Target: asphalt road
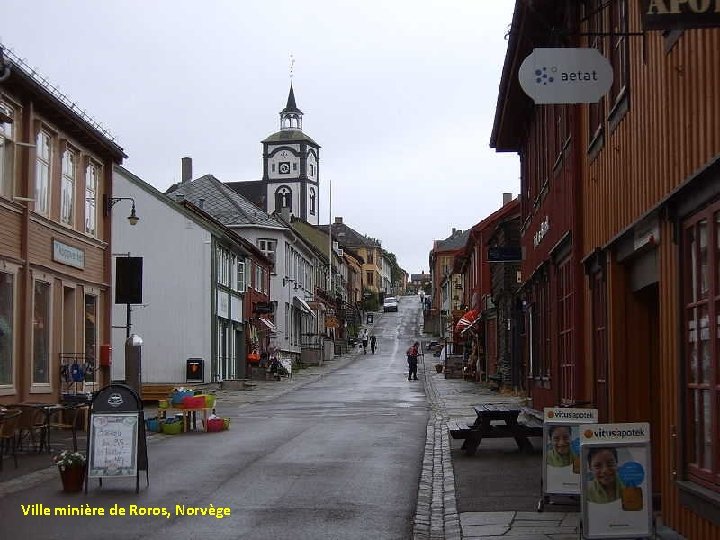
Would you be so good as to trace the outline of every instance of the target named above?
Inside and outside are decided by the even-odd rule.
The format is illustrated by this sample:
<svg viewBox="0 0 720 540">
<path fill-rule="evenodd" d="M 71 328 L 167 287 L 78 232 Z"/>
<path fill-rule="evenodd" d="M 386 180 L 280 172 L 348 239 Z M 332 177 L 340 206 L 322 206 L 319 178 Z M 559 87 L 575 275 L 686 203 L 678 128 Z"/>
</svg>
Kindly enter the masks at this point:
<svg viewBox="0 0 720 540">
<path fill-rule="evenodd" d="M 94 481 L 87 496 L 60 493 L 57 481 L 0 498 L 0 538 L 37 539 L 51 538 L 94 539 L 286 539 L 410 539 L 425 441 L 428 411 L 422 382 L 408 382 L 404 352 L 417 333 L 419 312 L 415 297 L 401 298 L 399 313 L 376 314 L 374 330 L 379 345 L 376 354 L 359 355 L 353 362 L 273 401 L 251 404 L 231 410 L 232 430 L 219 433 L 194 433 L 164 437 L 148 446 L 151 484 L 147 489 L 142 475 L 140 494 L 134 493 L 134 480 L 109 480 L 98 490 Z M 53 515 L 60 509 L 104 510 L 105 515 L 68 517 Z M 23 515 L 23 510 L 32 514 L 31 504 L 43 505 L 52 515 Z M 165 509 L 168 516 L 136 515 Z M 109 515 L 113 507 L 124 509 L 128 515 Z M 178 515 L 186 508 L 198 515 Z"/>
</svg>

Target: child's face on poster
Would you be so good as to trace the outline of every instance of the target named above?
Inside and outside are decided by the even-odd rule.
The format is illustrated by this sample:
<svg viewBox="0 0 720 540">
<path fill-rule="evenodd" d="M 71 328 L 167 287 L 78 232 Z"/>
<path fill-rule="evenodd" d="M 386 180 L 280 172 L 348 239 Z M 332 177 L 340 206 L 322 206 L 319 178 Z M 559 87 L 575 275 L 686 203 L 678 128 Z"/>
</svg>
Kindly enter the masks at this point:
<svg viewBox="0 0 720 540">
<path fill-rule="evenodd" d="M 570 451 L 571 436 L 569 427 L 557 427 L 553 429 L 551 436 L 551 443 L 558 454 L 567 455 Z"/>
<path fill-rule="evenodd" d="M 608 449 L 604 449 L 593 455 L 590 464 L 590 468 L 595 478 L 603 487 L 610 487 L 615 484 L 617 468 L 617 461 L 612 451 Z"/>
</svg>

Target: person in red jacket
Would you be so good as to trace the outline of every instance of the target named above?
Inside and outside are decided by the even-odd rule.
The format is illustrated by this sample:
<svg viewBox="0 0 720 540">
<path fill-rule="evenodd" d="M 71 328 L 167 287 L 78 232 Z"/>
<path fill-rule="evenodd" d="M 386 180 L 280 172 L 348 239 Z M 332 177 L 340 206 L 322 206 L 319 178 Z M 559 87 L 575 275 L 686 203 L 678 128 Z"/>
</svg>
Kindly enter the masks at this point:
<svg viewBox="0 0 720 540">
<path fill-rule="evenodd" d="M 416 341 L 406 352 L 408 364 L 409 369 L 408 380 L 418 380 L 417 374 L 417 370 L 419 351 L 419 343 Z"/>
</svg>

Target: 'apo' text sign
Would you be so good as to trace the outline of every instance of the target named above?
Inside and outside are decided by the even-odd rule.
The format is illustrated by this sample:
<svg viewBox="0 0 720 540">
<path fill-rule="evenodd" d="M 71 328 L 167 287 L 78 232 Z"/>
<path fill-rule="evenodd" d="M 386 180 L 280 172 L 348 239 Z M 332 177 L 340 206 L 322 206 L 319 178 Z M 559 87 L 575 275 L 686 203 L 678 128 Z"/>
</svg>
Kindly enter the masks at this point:
<svg viewBox="0 0 720 540">
<path fill-rule="evenodd" d="M 608 91 L 613 81 L 613 70 L 607 59 L 595 48 L 536 48 L 523 62 L 519 69 L 518 76 L 521 87 L 538 104 L 558 103 L 595 103 Z"/>
</svg>

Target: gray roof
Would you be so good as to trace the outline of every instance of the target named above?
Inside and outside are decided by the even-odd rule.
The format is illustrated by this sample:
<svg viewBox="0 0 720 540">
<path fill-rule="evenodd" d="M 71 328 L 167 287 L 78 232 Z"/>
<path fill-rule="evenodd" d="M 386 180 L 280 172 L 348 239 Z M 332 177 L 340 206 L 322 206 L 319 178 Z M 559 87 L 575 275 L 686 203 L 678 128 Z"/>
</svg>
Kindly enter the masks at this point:
<svg viewBox="0 0 720 540">
<path fill-rule="evenodd" d="M 381 243 L 376 239 L 365 236 L 343 223 L 332 223 L 332 236 L 338 242 L 340 246 L 356 247 L 380 247 Z M 327 233 L 328 225 L 320 225 L 319 228 Z"/>
<path fill-rule="evenodd" d="M 454 230 L 451 236 L 443 240 L 438 240 L 433 251 L 444 251 L 462 249 L 466 244 L 469 236 L 470 228 L 464 231 L 458 230 Z"/>
<path fill-rule="evenodd" d="M 308 142 L 318 148 L 321 146 L 299 129 L 285 129 L 272 134 L 262 141 L 264 143 L 269 143 L 284 142 L 288 143 L 297 142 Z"/>
<path fill-rule="evenodd" d="M 225 185 L 212 175 L 205 175 L 194 180 L 173 185 L 165 192 L 177 201 L 188 200 L 209 214 L 219 222 L 229 227 L 248 225 L 255 225 L 276 228 L 286 228 L 283 224 Z"/>
<path fill-rule="evenodd" d="M 224 182 L 224 184 L 235 192 L 241 195 L 261 209 L 265 211 L 266 193 L 265 184 L 260 180 L 255 180 L 251 181 Z"/>
</svg>

